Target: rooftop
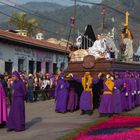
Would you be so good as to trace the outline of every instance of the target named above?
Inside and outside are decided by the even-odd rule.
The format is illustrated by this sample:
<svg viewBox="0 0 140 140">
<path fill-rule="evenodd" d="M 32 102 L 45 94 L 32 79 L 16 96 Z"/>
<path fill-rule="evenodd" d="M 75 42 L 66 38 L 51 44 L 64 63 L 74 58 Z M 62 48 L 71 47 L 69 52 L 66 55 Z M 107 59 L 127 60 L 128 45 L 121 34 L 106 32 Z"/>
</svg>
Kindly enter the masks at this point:
<svg viewBox="0 0 140 140">
<path fill-rule="evenodd" d="M 1 29 L 0 30 L 0 39 L 4 39 L 15 42 L 22 43 L 28 45 L 36 46 L 37 47 L 51 50 L 63 53 L 65 52 L 68 53 L 70 52 L 69 48 L 66 48 L 66 46 L 62 46 L 61 44 L 56 44 L 48 42 L 44 40 L 40 40 L 34 39 L 30 37 L 28 37 L 22 36 L 12 32 L 5 31 Z"/>
</svg>

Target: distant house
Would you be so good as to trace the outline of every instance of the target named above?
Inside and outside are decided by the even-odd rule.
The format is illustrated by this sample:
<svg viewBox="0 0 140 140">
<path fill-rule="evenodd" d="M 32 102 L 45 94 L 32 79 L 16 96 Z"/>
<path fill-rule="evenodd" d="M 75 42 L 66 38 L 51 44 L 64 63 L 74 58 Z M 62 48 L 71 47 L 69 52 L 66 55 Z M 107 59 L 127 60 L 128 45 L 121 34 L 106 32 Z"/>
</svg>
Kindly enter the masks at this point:
<svg viewBox="0 0 140 140">
<path fill-rule="evenodd" d="M 0 29 L 0 73 L 2 73 L 6 72 L 10 73 L 14 70 L 22 71 L 26 71 L 28 73 L 40 72 L 44 73 L 48 72 L 55 73 L 55 72 L 60 70 L 62 67 L 66 68 L 68 63 L 68 59 L 67 56 L 69 53 L 70 52 L 69 49 L 64 46 L 63 46 L 45 41 L 31 38 L 19 35 L 18 34 L 6 31 Z"/>
<path fill-rule="evenodd" d="M 17 33 L 16 34 L 20 35 L 28 37 L 27 36 L 27 30 L 15 30 Z"/>
<path fill-rule="evenodd" d="M 43 33 L 37 33 L 35 38 L 39 40 L 44 40 L 44 36 Z"/>
<path fill-rule="evenodd" d="M 69 48 L 73 46 L 72 42 L 66 40 L 62 38 L 63 39 L 58 40 L 54 38 L 51 38 L 47 39 L 47 42 L 49 42 L 60 46 L 67 47 L 67 44 Z"/>
</svg>

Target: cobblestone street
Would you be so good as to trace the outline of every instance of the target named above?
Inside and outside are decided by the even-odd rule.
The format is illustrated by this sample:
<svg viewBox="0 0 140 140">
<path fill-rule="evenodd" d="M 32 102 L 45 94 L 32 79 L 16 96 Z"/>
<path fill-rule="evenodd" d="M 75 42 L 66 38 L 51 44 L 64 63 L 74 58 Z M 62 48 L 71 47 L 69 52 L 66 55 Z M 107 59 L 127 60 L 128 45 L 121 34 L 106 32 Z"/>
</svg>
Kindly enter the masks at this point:
<svg viewBox="0 0 140 140">
<path fill-rule="evenodd" d="M 48 101 L 41 101 L 34 103 L 27 103 L 26 106 L 26 131 L 20 132 L 8 132 L 7 133 L 6 128 L 2 129 L 0 129 L 0 140 L 55 140 L 59 137 L 64 135 L 70 132 L 74 129 L 80 127 L 81 125 L 91 121 L 91 120 L 96 119 L 100 116 L 99 115 L 97 111 L 97 109 L 92 116 L 86 115 L 80 115 L 80 111 L 77 111 L 73 113 L 64 113 L 66 114 L 55 113 L 54 108 L 54 100 L 50 100 Z M 136 108 L 135 110 L 131 111 L 131 113 L 140 113 L 140 108 Z"/>
</svg>

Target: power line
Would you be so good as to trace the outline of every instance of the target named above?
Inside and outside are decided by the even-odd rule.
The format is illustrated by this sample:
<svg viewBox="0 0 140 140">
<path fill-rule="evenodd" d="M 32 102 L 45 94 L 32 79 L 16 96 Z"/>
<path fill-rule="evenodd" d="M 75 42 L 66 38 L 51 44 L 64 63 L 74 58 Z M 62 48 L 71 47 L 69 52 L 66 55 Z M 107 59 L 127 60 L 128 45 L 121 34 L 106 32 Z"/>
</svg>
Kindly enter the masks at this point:
<svg viewBox="0 0 140 140">
<path fill-rule="evenodd" d="M 68 26 L 64 24 L 55 20 L 42 15 L 38 13 L 39 14 L 36 13 L 32 10 L 31 10 L 19 5 L 16 3 L 9 0 L 8 1 L 12 4 L 17 5 L 17 6 L 13 6 L 4 2 L 1 2 L 0 0 L 0 3 L 8 6 L 13 8 L 27 13 L 31 15 L 35 16 L 44 20 L 48 20 L 52 22 L 56 23 L 65 27 Z M 20 6 L 22 8 L 19 8 Z M 18 5 L 19 7 L 17 7 Z"/>
<path fill-rule="evenodd" d="M 113 7 L 103 3 L 98 3 L 86 1 L 81 0 L 77 0 L 77 2 L 85 4 L 89 4 L 99 6 L 105 6 L 110 9 L 120 14 L 124 15 L 126 13 L 124 12 L 119 10 Z M 129 17 L 134 20 L 138 23 L 140 23 L 140 19 L 135 16 L 130 15 Z M 72 1 L 74 0 L 70 0 Z"/>
<path fill-rule="evenodd" d="M 14 20 L 15 20 L 17 19 L 13 17 L 1 11 L 0 10 L 0 14 L 4 15 L 13 19 Z M 57 35 L 57 33 L 47 30 L 43 29 L 47 34 L 47 32 Z M 36 29 L 41 29 L 38 27 L 33 25 L 33 27 L 38 28 Z M 65 36 L 64 34 L 60 34 L 60 35 Z"/>
<path fill-rule="evenodd" d="M 29 10 L 29 9 L 17 4 L 18 3 L 13 2 L 9 0 L 6 1 L 8 1 L 12 4 L 19 6 L 17 7 L 13 6 L 4 2 L 0 2 L 2 4 L 8 5 L 8 6 L 16 9 L 30 14 L 30 15 L 34 15 L 44 20 L 49 20 L 53 22 L 63 26 L 67 28 L 71 28 L 69 26 L 59 22 L 50 18 L 47 18 L 44 16 L 43 15 L 34 13 L 34 11 L 33 10 Z M 68 35 L 66 33 L 65 35 L 61 33 L 60 33 L 58 34 L 64 37 L 67 38 Z M 50 31 L 47 30 L 45 31 L 56 35 L 59 33 L 57 33 Z M 20 7 L 22 8 L 19 8 Z"/>
<path fill-rule="evenodd" d="M 18 7 L 21 7 L 24 10 L 24 12 L 27 12 L 25 10 L 27 10 L 27 11 L 32 12 L 31 14 L 35 14 L 36 15 L 36 13 L 34 13 L 34 11 L 24 7 L 24 6 L 22 6 L 10 0 L 6 0 L 13 4 L 16 6 L 17 5 Z M 44 16 L 41 15 L 41 14 L 38 14 L 40 18 L 43 18 L 44 21 L 44 18 L 47 18 Z M 65 27 L 69 25 L 65 25 L 64 23 L 63 26 L 65 26 Z M 74 36 L 74 34 L 71 34 L 71 36 Z M 78 29 L 75 27 L 75 29 Z M 20 9 L 18 8 L 18 9 Z M 24 10 L 24 9 L 26 9 Z M 77 1 L 77 0 L 76 1 Z M 10 5 L 9 5 L 10 6 Z M 41 16 L 41 17 L 40 16 Z M 60 24 L 61 24 L 61 23 Z M 69 27 L 70 28 L 70 27 Z"/>
</svg>

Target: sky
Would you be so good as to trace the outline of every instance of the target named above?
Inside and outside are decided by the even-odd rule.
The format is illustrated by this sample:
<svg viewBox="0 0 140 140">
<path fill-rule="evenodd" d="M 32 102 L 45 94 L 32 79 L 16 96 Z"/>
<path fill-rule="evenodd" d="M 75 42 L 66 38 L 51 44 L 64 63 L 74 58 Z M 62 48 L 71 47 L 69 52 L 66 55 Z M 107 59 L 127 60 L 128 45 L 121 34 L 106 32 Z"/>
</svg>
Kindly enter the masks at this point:
<svg viewBox="0 0 140 140">
<path fill-rule="evenodd" d="M 8 1 L 13 1 L 19 4 L 21 4 L 32 1 L 39 1 L 37 2 L 43 1 L 48 2 L 57 3 L 63 5 L 73 5 L 71 4 L 75 3 L 70 0 L 10 0 Z M 98 3 L 102 1 L 103 0 L 82 0 L 86 2 L 86 1 L 93 2 L 97 2 Z M 9 0 L 4 0 L 5 2 Z"/>
</svg>

